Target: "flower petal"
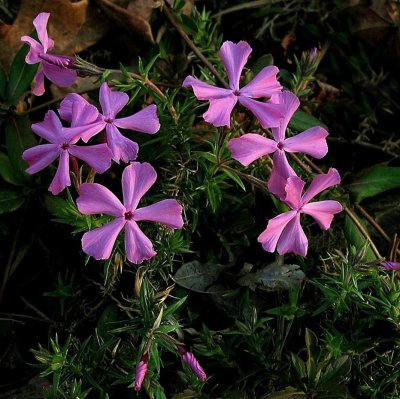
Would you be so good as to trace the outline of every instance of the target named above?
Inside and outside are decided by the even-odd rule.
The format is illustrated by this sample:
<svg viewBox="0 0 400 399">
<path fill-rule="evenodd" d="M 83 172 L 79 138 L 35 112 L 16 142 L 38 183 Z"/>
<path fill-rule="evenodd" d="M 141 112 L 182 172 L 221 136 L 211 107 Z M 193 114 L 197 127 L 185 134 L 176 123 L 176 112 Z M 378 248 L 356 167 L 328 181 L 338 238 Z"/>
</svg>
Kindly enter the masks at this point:
<svg viewBox="0 0 400 399">
<path fill-rule="evenodd" d="M 36 173 L 49 165 L 59 156 L 59 152 L 58 145 L 54 144 L 45 144 L 41 145 L 38 145 L 28 149 L 23 152 L 22 157 L 28 164 L 29 166 L 26 170 L 27 173 L 32 174 Z"/>
<path fill-rule="evenodd" d="M 139 147 L 137 143 L 123 136 L 119 131 L 117 127 L 112 124 L 106 124 L 107 140 L 108 145 L 111 150 L 113 154 L 113 160 L 118 163 L 122 160 L 122 162 L 127 163 L 137 158 Z"/>
<path fill-rule="evenodd" d="M 64 150 L 60 152 L 59 164 L 55 175 L 49 187 L 49 191 L 54 195 L 57 195 L 65 189 L 66 187 L 71 185 L 70 175 L 69 160 L 69 154 L 67 150 Z"/>
<path fill-rule="evenodd" d="M 290 176 L 297 176 L 295 172 L 292 168 L 288 162 L 284 151 L 278 150 L 274 153 L 273 160 L 273 168 L 270 177 L 268 181 L 268 188 L 270 192 L 282 200 L 285 198 L 286 194 L 285 188 L 287 180 Z"/>
<path fill-rule="evenodd" d="M 153 104 L 148 106 L 136 113 L 132 115 L 127 117 L 114 120 L 114 125 L 121 128 L 134 130 L 145 133 L 152 134 L 156 133 L 160 128 L 159 120 L 157 114 L 157 106 Z"/>
<path fill-rule="evenodd" d="M 232 154 L 232 158 L 240 162 L 242 165 L 247 166 L 252 162 L 261 157 L 267 154 L 271 154 L 277 149 L 276 142 L 272 140 L 255 133 L 248 133 L 240 137 L 231 139 L 228 143 L 228 147 Z"/>
<path fill-rule="evenodd" d="M 294 210 L 299 210 L 301 206 L 301 199 L 302 193 L 305 183 L 302 179 L 297 176 L 290 176 L 287 180 L 285 187 L 286 197 L 285 195 L 284 202 L 286 203 Z"/>
<path fill-rule="evenodd" d="M 69 149 L 70 154 L 84 161 L 98 173 L 102 173 L 109 169 L 111 165 L 112 152 L 105 142 L 104 144 L 101 144 L 89 146 L 83 146 L 71 145 Z"/>
<path fill-rule="evenodd" d="M 237 101 L 238 97 L 231 94 L 224 98 L 214 99 L 210 99 L 209 102 L 210 104 L 208 109 L 203 115 L 204 120 L 214 125 L 215 127 L 224 126 L 230 127 L 230 119 L 231 113 Z"/>
<path fill-rule="evenodd" d="M 48 62 L 42 62 L 42 66 L 44 75 L 52 82 L 60 87 L 66 87 L 72 85 L 75 81 L 77 77 L 77 72 L 74 70 L 47 63 Z"/>
<path fill-rule="evenodd" d="M 301 212 L 312 216 L 323 230 L 327 230 L 330 226 L 333 219 L 334 214 L 340 213 L 343 209 L 342 205 L 338 201 L 330 200 L 324 200 L 326 201 L 321 201 L 309 203 L 306 204 L 302 207 Z"/>
<path fill-rule="evenodd" d="M 122 203 L 120 201 L 109 189 L 102 185 L 97 183 L 83 183 L 80 187 L 79 194 L 80 194 L 76 201 L 78 209 L 82 214 L 106 214 L 122 218 L 126 210 Z"/>
<path fill-rule="evenodd" d="M 25 62 L 28 64 L 35 64 L 41 62 L 41 60 L 39 57 L 44 51 L 44 49 L 42 45 L 34 39 L 28 36 L 21 36 L 21 41 L 25 43 L 30 47 L 28 52 L 25 58 Z"/>
<path fill-rule="evenodd" d="M 308 249 L 308 241 L 306 236 L 301 226 L 300 221 L 300 213 L 297 213 L 295 217 L 287 224 L 279 239 L 277 246 L 277 252 L 281 255 L 291 252 L 301 256 L 306 256 Z"/>
<path fill-rule="evenodd" d="M 37 15 L 37 17 L 33 20 L 33 24 L 36 30 L 38 37 L 39 40 L 43 46 L 45 53 L 46 51 L 51 50 L 54 45 L 53 39 L 49 39 L 47 32 L 47 25 L 50 14 L 46 12 L 42 12 Z"/>
<path fill-rule="evenodd" d="M 284 106 L 280 104 L 276 104 L 254 100 L 239 94 L 239 101 L 242 105 L 250 110 L 256 117 L 263 128 L 269 128 L 278 126 L 283 115 L 284 110 Z"/>
<path fill-rule="evenodd" d="M 257 241 L 261 243 L 264 250 L 270 252 L 274 252 L 276 248 L 279 239 L 282 233 L 286 226 L 290 221 L 296 217 L 296 211 L 290 211 L 281 214 L 269 220 L 267 227 L 258 237 Z"/>
<path fill-rule="evenodd" d="M 182 217 L 182 207 L 176 200 L 172 199 L 166 199 L 142 208 L 140 208 L 135 210 L 132 218 L 136 221 L 150 221 L 157 222 L 163 224 L 172 229 L 182 228 L 184 223 Z"/>
<path fill-rule="evenodd" d="M 332 186 L 339 184 L 341 179 L 339 174 L 337 170 L 331 167 L 326 174 L 320 174 L 315 176 L 309 187 L 304 194 L 302 198 L 302 203 L 303 205 L 307 203 L 318 194 L 324 190 Z"/>
<path fill-rule="evenodd" d="M 44 139 L 54 144 L 58 144 L 62 143 L 63 136 L 62 129 L 62 125 L 60 120 L 57 115 L 52 109 L 46 112 L 43 122 L 35 123 L 31 125 L 32 130 L 38 135 Z"/>
<path fill-rule="evenodd" d="M 309 155 L 314 157 L 318 159 L 322 158 L 327 154 L 328 150 L 326 139 L 329 133 L 321 127 L 315 126 L 301 133 L 286 139 L 283 144 L 283 149 L 287 152 L 301 152 Z"/>
<path fill-rule="evenodd" d="M 100 87 L 99 96 L 99 101 L 101 105 L 104 117 L 114 119 L 116 116 L 123 108 L 128 102 L 129 98 L 128 94 L 118 91 L 114 91 L 110 89 L 105 81 Z"/>
<path fill-rule="evenodd" d="M 125 247 L 127 258 L 131 263 L 135 264 L 139 264 L 153 257 L 157 254 L 153 249 L 152 243 L 146 235 L 142 232 L 138 226 L 135 221 L 131 220 L 126 223 L 125 228 Z"/>
<path fill-rule="evenodd" d="M 42 67 L 40 66 L 38 71 L 34 79 L 34 87 L 32 88 L 32 92 L 35 96 L 39 96 L 43 95 L 45 91 L 44 74 Z"/>
<path fill-rule="evenodd" d="M 274 138 L 277 142 L 283 141 L 285 139 L 286 131 L 288 125 L 293 115 L 298 108 L 300 104 L 298 97 L 293 93 L 286 90 L 273 96 L 272 102 L 283 105 L 283 117 L 280 121 L 278 125 L 272 129 L 272 131 Z"/>
<path fill-rule="evenodd" d="M 116 240 L 120 232 L 124 226 L 126 222 L 124 218 L 120 217 L 100 227 L 85 233 L 82 238 L 82 247 L 84 252 L 97 260 L 108 259 L 110 256 Z"/>
<path fill-rule="evenodd" d="M 221 88 L 217 87 L 201 81 L 196 78 L 191 76 L 187 76 L 182 84 L 183 87 L 187 87 L 191 86 L 197 99 L 201 100 L 218 99 L 224 98 L 233 95 L 233 91 L 229 89 Z"/>
<path fill-rule="evenodd" d="M 139 201 L 155 182 L 157 178 L 157 174 L 152 165 L 148 163 L 133 162 L 125 168 L 122 174 L 122 184 L 124 203 L 127 210 L 134 211 L 137 207 Z"/>
<path fill-rule="evenodd" d="M 277 79 L 276 76 L 280 70 L 275 66 L 267 66 L 262 69 L 253 79 L 253 80 L 246 85 L 240 89 L 240 93 L 244 96 L 254 98 L 267 97 L 271 97 L 274 93 L 278 93 L 282 90 L 282 86 Z"/>
<path fill-rule="evenodd" d="M 252 50 L 252 49 L 247 42 L 243 41 L 236 43 L 229 41 L 225 41 L 220 48 L 219 55 L 221 59 L 225 66 L 227 73 L 229 81 L 229 85 L 230 89 L 235 90 L 239 90 L 239 83 L 241 74 L 244 67 Z"/>
<path fill-rule="evenodd" d="M 68 93 L 64 98 L 59 107 L 58 112 L 61 118 L 66 121 L 70 122 L 72 127 L 90 124 L 98 119 L 100 114 L 95 106 L 91 104 L 84 98 L 82 96 L 75 93 Z"/>
</svg>

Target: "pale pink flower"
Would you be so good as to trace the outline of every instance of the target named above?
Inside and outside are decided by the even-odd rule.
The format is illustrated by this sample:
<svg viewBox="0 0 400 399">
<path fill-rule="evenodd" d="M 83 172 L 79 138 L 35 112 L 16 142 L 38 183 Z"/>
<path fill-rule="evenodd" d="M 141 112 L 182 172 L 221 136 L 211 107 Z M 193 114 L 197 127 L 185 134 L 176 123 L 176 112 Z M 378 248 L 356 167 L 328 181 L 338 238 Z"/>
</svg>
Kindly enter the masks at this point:
<svg viewBox="0 0 400 399">
<path fill-rule="evenodd" d="M 284 201 L 291 209 L 290 211 L 280 214 L 269 221 L 266 229 L 259 235 L 258 240 L 265 251 L 272 252 L 276 249 L 280 255 L 291 252 L 302 256 L 306 256 L 308 248 L 308 242 L 300 223 L 300 217 L 302 213 L 307 214 L 314 218 L 317 223 L 323 230 L 327 230 L 330 226 L 334 215 L 342 211 L 343 207 L 338 201 L 330 200 L 311 202 L 309 201 L 324 190 L 340 183 L 340 176 L 336 169 L 330 168 L 327 173 L 318 175 L 314 178 L 306 192 L 302 195 L 305 184 L 299 177 L 295 176 L 288 177 L 285 189 L 286 195 Z"/>
<path fill-rule="evenodd" d="M 322 158 L 327 154 L 328 148 L 326 140 L 328 133 L 324 128 L 317 126 L 308 129 L 301 133 L 291 137 L 285 138 L 286 129 L 290 120 L 300 104 L 299 100 L 296 95 L 288 91 L 284 91 L 273 96 L 272 100 L 285 106 L 285 113 L 278 126 L 272 128 L 273 140 L 265 137 L 257 133 L 247 133 L 240 137 L 231 139 L 228 143 L 228 147 L 232 154 L 232 158 L 247 166 L 252 162 L 259 158 L 268 154 L 274 153 L 273 158 L 273 169 L 268 182 L 268 189 L 280 199 L 285 196 L 285 186 L 287 178 L 296 174 L 290 165 L 286 157 L 285 152 L 293 153 L 300 152 L 310 155 L 318 159 Z"/>
<path fill-rule="evenodd" d="M 134 388 L 137 392 L 138 391 L 140 390 L 145 377 L 148 369 L 148 362 L 149 358 L 147 354 L 143 355 L 142 357 L 138 364 L 137 362 L 136 368 L 135 383 Z"/>
<path fill-rule="evenodd" d="M 282 116 L 282 106 L 270 102 L 258 101 L 254 99 L 267 98 L 282 90 L 282 86 L 278 81 L 276 77 L 279 71 L 276 66 L 268 66 L 263 68 L 250 83 L 241 88 L 239 86 L 241 73 L 245 65 L 252 50 L 248 43 L 244 41 L 236 43 L 230 41 L 226 41 L 222 44 L 219 54 L 225 67 L 228 76 L 229 84 L 229 89 L 217 87 L 203 82 L 192 76 L 186 77 L 182 85 L 183 87 L 187 87 L 191 86 L 198 100 L 209 100 L 209 107 L 207 112 L 203 114 L 204 120 L 216 126 L 226 126 L 230 127 L 230 117 L 233 109 L 237 102 L 251 111 L 256 117 L 263 128 L 278 126 L 279 120 Z"/>
<path fill-rule="evenodd" d="M 125 229 L 125 248 L 127 259 L 136 265 L 157 255 L 151 242 L 138 226 L 137 222 L 146 221 L 158 222 L 172 229 L 182 228 L 183 224 L 182 213 L 182 207 L 175 199 L 166 199 L 145 207 L 137 208 L 139 202 L 142 197 L 156 181 L 157 175 L 153 167 L 148 163 L 133 162 L 124 169 L 122 176 L 123 203 L 108 189 L 102 185 L 95 183 L 85 183 L 81 185 L 77 205 L 80 212 L 84 214 L 104 214 L 116 217 L 112 221 L 100 227 L 85 233 L 82 239 L 82 245 L 84 252 L 98 260 L 109 258 L 117 238 L 121 231 Z"/>
<path fill-rule="evenodd" d="M 147 106 L 135 114 L 126 117 L 118 118 L 116 116 L 126 105 L 129 101 L 129 97 L 126 93 L 115 91 L 110 89 L 106 82 L 100 86 L 99 101 L 102 108 L 103 114 L 100 113 L 100 118 L 95 122 L 86 130 L 86 134 L 82 136 L 83 141 L 87 142 L 91 137 L 100 132 L 105 128 L 107 137 L 107 143 L 113 154 L 113 160 L 118 163 L 122 160 L 123 162 L 127 163 L 137 158 L 138 150 L 138 144 L 122 135 L 118 128 L 128 129 L 150 134 L 154 134 L 160 129 L 160 125 L 157 114 L 157 108 L 154 104 Z M 66 96 L 60 105 L 59 111 L 62 118 L 73 123 L 71 108 L 73 104 L 77 103 L 83 106 L 88 103 L 83 97 L 75 93 L 71 93 Z"/>
<path fill-rule="evenodd" d="M 35 79 L 35 85 L 32 91 L 37 97 L 41 95 L 45 92 L 44 77 L 45 77 L 58 86 L 65 87 L 72 85 L 75 81 L 77 77 L 77 72 L 72 67 L 74 58 L 69 56 L 48 54 L 46 53 L 54 47 L 54 41 L 48 37 L 47 29 L 47 25 L 50 13 L 42 12 L 33 20 L 33 24 L 36 30 L 39 41 L 27 36 L 22 36 L 21 41 L 29 45 L 30 49 L 24 61 L 29 64 L 35 64 L 40 63 L 40 67 Z"/>
</svg>

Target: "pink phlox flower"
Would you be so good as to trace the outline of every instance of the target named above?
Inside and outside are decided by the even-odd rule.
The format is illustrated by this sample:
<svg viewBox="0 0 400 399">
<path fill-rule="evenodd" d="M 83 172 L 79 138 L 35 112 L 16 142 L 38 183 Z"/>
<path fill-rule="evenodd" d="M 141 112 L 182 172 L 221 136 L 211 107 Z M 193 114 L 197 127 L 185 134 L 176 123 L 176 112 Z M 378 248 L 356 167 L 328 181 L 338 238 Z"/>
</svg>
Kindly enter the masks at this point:
<svg viewBox="0 0 400 399">
<path fill-rule="evenodd" d="M 123 136 L 120 132 L 118 128 L 128 129 L 150 134 L 154 134 L 161 128 L 157 114 L 157 108 L 154 104 L 147 106 L 138 112 L 130 116 L 117 119 L 116 115 L 125 107 L 129 100 L 129 96 L 125 93 L 111 90 L 106 82 L 100 86 L 99 101 L 103 112 L 98 119 L 86 132 L 82 137 L 85 142 L 105 128 L 107 139 L 107 143 L 113 154 L 113 160 L 118 163 L 122 160 L 125 163 L 136 159 L 139 147 L 137 143 Z M 84 98 L 74 93 L 67 95 L 61 104 L 59 112 L 63 119 L 68 120 L 73 124 L 71 109 L 72 104 L 77 103 L 83 105 L 88 103 Z"/>
<path fill-rule="evenodd" d="M 142 356 L 141 360 L 137 363 L 136 367 L 136 371 L 134 388 L 137 392 L 138 391 L 140 390 L 145 377 L 148 369 L 148 366 L 149 356 L 146 354 Z"/>
<path fill-rule="evenodd" d="M 191 86 L 197 99 L 209 101 L 209 108 L 203 115 L 204 120 L 216 126 L 226 126 L 230 127 L 230 118 L 232 110 L 238 101 L 243 106 L 249 109 L 256 117 L 263 128 L 266 128 L 278 125 L 283 112 L 282 106 L 270 102 L 258 101 L 254 99 L 270 98 L 274 93 L 280 92 L 282 88 L 276 77 L 279 71 L 276 66 L 268 66 L 263 68 L 250 83 L 241 88 L 239 86 L 241 73 L 245 65 L 252 50 L 248 43 L 244 41 L 236 43 L 230 41 L 226 41 L 222 44 L 219 54 L 225 67 L 228 76 L 229 84 L 229 88 L 219 88 L 201 81 L 192 76 L 186 77 L 181 86 L 186 87 Z"/>
<path fill-rule="evenodd" d="M 85 183 L 81 185 L 80 194 L 77 200 L 77 205 L 80 212 L 84 214 L 105 214 L 116 217 L 112 221 L 100 227 L 85 233 L 82 239 L 82 244 L 84 252 L 98 260 L 109 259 L 117 237 L 123 228 L 125 232 L 125 247 L 127 259 L 136 265 L 157 255 L 150 240 L 139 228 L 137 222 L 144 221 L 149 221 L 161 223 L 172 229 L 182 228 L 183 224 L 182 213 L 182 207 L 175 199 L 166 199 L 142 208 L 137 208 L 139 202 L 142 197 L 156 181 L 157 175 L 153 167 L 148 163 L 133 162 L 124 169 L 122 176 L 123 204 L 108 188 L 96 183 Z"/>
<path fill-rule="evenodd" d="M 326 174 L 317 175 L 303 195 L 302 194 L 305 183 L 297 176 L 292 176 L 287 179 L 287 183 L 285 188 L 286 194 L 284 201 L 291 209 L 290 211 L 280 214 L 269 221 L 266 229 L 259 235 L 258 240 L 265 251 L 274 252 L 276 248 L 280 255 L 291 252 L 301 256 L 306 256 L 308 248 L 308 242 L 300 223 L 300 216 L 302 213 L 307 214 L 314 218 L 317 223 L 323 230 L 327 230 L 330 226 L 334 215 L 342 211 L 343 207 L 338 201 L 330 200 L 311 202 L 309 201 L 324 190 L 340 183 L 340 177 L 338 171 L 331 167 Z"/>
<path fill-rule="evenodd" d="M 36 173 L 43 169 L 52 163 L 55 159 L 59 158 L 58 168 L 49 188 L 53 195 L 58 195 L 66 187 L 71 185 L 69 161 L 71 155 L 84 161 L 98 173 L 104 173 L 111 165 L 111 152 L 106 144 L 102 144 L 87 146 L 81 146 L 75 145 L 84 131 L 85 133 L 86 126 L 72 127 L 63 127 L 59 118 L 54 111 L 50 110 L 46 113 L 43 122 L 36 123 L 32 125 L 32 130 L 38 135 L 50 143 L 45 144 L 41 144 L 25 150 L 22 156 L 29 166 L 25 172 L 32 174 Z M 90 116 L 95 116 L 90 109 L 86 115 L 86 108 L 74 109 L 78 119 L 91 121 Z M 86 116 L 78 116 L 81 114 Z"/>
<path fill-rule="evenodd" d="M 187 364 L 198 377 L 200 380 L 205 381 L 207 377 L 205 372 L 197 360 L 192 352 L 188 351 L 184 348 L 182 346 L 178 346 L 177 348 L 179 353 L 182 357 L 183 361 Z"/>
<path fill-rule="evenodd" d="M 400 270 L 400 264 L 399 262 L 387 261 L 382 261 L 380 265 L 384 267 L 387 270 Z"/>
<path fill-rule="evenodd" d="M 273 158 L 273 169 L 268 182 L 268 189 L 279 198 L 282 199 L 285 195 L 285 186 L 287 178 L 291 176 L 296 176 L 295 172 L 290 165 L 286 157 L 285 152 L 293 153 L 302 152 L 318 159 L 322 158 L 327 154 L 328 148 L 326 140 L 328 133 L 324 128 L 318 126 L 310 128 L 299 134 L 288 138 L 285 137 L 287 127 L 290 120 L 300 104 L 299 100 L 296 95 L 288 91 L 284 91 L 273 96 L 272 101 L 285 105 L 285 115 L 281 120 L 279 126 L 272 128 L 273 140 L 256 133 L 247 133 L 240 137 L 231 139 L 227 144 L 233 158 L 245 166 L 259 158 L 268 154 L 274 153 Z"/>
<path fill-rule="evenodd" d="M 46 53 L 54 47 L 54 41 L 48 37 L 47 29 L 47 25 L 50 13 L 42 12 L 33 20 L 33 24 L 36 30 L 39 41 L 27 36 L 22 36 L 21 41 L 31 46 L 27 55 L 24 61 L 29 64 L 35 64 L 40 63 L 40 67 L 35 79 L 35 85 L 32 91 L 36 96 L 42 96 L 45 90 L 44 81 L 44 77 L 61 87 L 66 87 L 72 85 L 75 81 L 77 77 L 77 72 L 71 68 L 74 58 L 69 56 L 48 54 Z"/>
</svg>

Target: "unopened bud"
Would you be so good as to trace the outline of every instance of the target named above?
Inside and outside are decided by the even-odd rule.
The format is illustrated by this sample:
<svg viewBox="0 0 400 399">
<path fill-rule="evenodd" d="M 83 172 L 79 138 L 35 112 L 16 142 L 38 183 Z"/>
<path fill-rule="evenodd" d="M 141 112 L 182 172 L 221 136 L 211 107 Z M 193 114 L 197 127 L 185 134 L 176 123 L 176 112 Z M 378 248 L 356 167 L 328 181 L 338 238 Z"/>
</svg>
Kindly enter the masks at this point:
<svg viewBox="0 0 400 399">
<path fill-rule="evenodd" d="M 199 378 L 200 380 L 205 381 L 207 377 L 205 372 L 197 360 L 192 352 L 186 351 L 182 346 L 178 346 L 177 348 L 179 353 L 182 357 L 183 360 L 192 370 Z"/>
<path fill-rule="evenodd" d="M 138 391 L 140 390 L 148 369 L 148 362 L 149 358 L 147 354 L 146 354 L 144 355 L 143 355 L 139 363 L 137 364 L 136 368 L 135 383 L 134 388 L 137 392 Z"/>
</svg>

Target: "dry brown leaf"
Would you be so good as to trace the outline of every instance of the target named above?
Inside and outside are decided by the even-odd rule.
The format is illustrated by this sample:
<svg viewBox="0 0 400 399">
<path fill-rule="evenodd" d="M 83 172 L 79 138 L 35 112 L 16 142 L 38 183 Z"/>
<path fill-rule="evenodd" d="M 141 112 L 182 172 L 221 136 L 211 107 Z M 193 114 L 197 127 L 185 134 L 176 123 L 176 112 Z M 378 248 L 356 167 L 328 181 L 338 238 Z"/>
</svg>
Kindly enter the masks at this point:
<svg viewBox="0 0 400 399">
<path fill-rule="evenodd" d="M 154 39 L 150 24 L 150 20 L 152 9 L 156 7 L 158 3 L 154 0 L 144 1 L 142 0 L 130 1 L 127 8 L 122 7 L 110 0 L 95 0 L 95 2 L 102 11 L 106 15 L 117 25 L 134 35 L 138 35 L 143 39 L 152 44 L 154 44 Z"/>
<path fill-rule="evenodd" d="M 32 22 L 35 17 L 41 12 L 48 12 L 51 14 L 49 19 L 48 28 L 49 35 L 55 42 L 55 47 L 52 53 L 58 54 L 73 55 L 91 46 L 104 36 L 108 28 L 107 21 L 104 21 L 101 11 L 96 8 L 89 5 L 89 0 L 80 0 L 76 1 L 64 0 L 22 0 L 19 12 L 13 24 L 7 25 L 3 23 L 0 27 L 0 63 L 7 71 L 15 54 L 21 46 L 20 38 L 24 35 L 29 35 L 34 29 Z"/>
</svg>

